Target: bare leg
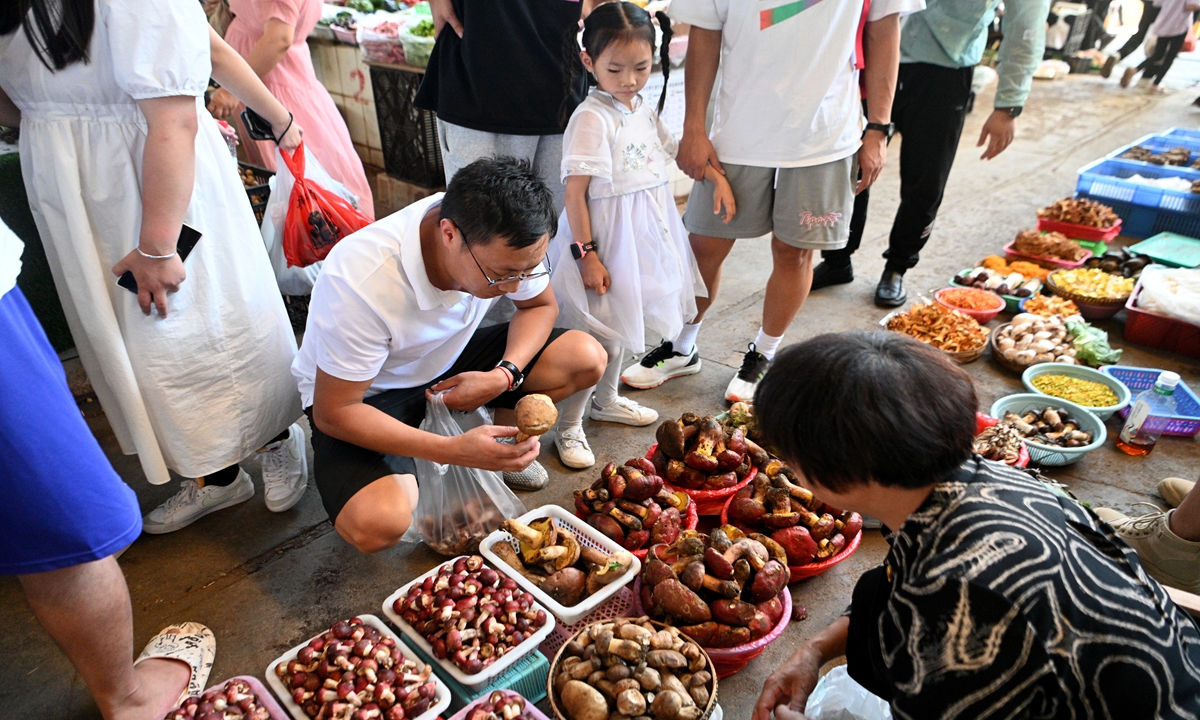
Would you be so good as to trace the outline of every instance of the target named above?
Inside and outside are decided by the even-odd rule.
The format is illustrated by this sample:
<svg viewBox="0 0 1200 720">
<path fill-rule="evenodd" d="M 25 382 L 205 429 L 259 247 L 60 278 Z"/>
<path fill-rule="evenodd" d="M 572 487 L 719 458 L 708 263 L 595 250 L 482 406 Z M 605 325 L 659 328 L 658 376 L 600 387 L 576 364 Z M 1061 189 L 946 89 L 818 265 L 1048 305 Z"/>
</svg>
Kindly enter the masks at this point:
<svg viewBox="0 0 1200 720">
<path fill-rule="evenodd" d="M 1200 491 L 1197 491 L 1198 484 L 1185 496 L 1176 510 L 1170 516 L 1169 524 L 1171 531 L 1184 540 L 1195 542 L 1200 542 Z"/>
<path fill-rule="evenodd" d="M 795 248 L 772 236 L 773 271 L 767 283 L 763 311 L 763 330 L 771 336 L 783 336 L 809 294 L 812 282 L 814 251 Z"/>
<path fill-rule="evenodd" d="M 545 348 L 537 363 L 529 373 L 521 387 L 523 391 L 541 393 L 558 402 L 580 391 L 591 388 L 600 380 L 608 360 L 608 356 L 601 344 L 587 333 L 579 331 L 568 331 Z"/>
<path fill-rule="evenodd" d="M 735 241 L 721 238 L 716 238 L 694 234 L 689 234 L 689 240 L 708 293 L 708 297 L 696 297 L 697 317 L 689 322 L 694 324 L 703 320 L 706 312 L 716 298 L 720 282 L 723 263 L 734 246 Z"/>
<path fill-rule="evenodd" d="M 371 554 L 393 547 L 399 542 L 411 524 L 413 512 L 417 506 L 418 490 L 415 476 L 394 474 L 380 478 L 355 493 L 343 507 L 334 522 L 334 528 L 341 537 L 361 552 Z"/>
<path fill-rule="evenodd" d="M 187 685 L 190 675 L 189 667 L 180 661 L 161 659 L 146 660 L 134 668 L 133 627 L 131 604 L 125 579 L 115 559 L 111 557 L 49 572 L 18 576 L 28 600 L 39 622 L 72 662 L 90 690 L 106 720 L 152 720 L 170 710 Z"/>
</svg>

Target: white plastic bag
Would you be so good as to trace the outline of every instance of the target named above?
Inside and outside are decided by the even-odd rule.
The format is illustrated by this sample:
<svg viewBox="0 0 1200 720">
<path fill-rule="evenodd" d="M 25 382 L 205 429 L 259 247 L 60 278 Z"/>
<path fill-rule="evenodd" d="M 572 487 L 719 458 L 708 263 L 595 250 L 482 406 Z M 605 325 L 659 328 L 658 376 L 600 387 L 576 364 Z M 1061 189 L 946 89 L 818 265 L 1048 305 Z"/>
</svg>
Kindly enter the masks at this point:
<svg viewBox="0 0 1200 720">
<path fill-rule="evenodd" d="M 440 554 L 454 556 L 476 552 L 481 540 L 498 528 L 506 519 L 518 517 L 526 512 L 522 502 L 505 486 L 500 472 L 437 463 L 417 458 L 415 462 L 419 487 L 419 502 L 413 517 L 413 524 L 422 540 Z M 483 407 L 471 413 L 453 412 L 446 407 L 442 395 L 438 392 L 428 404 L 421 430 L 448 437 L 458 436 L 469 429 L 491 423 Z"/>
<path fill-rule="evenodd" d="M 364 18 L 357 23 L 357 38 L 363 62 L 372 62 L 394 64 L 405 64 L 404 50 L 399 37 L 402 26 L 412 15 L 411 10 L 399 13 L 379 12 Z"/>
<path fill-rule="evenodd" d="M 1138 308 L 1200 326 L 1200 269 L 1190 269 L 1170 268 L 1154 265 L 1144 269 L 1140 279 L 1142 287 L 1136 302 Z"/>
<path fill-rule="evenodd" d="M 283 247 L 285 220 L 294 181 L 277 147 L 276 149 L 276 174 L 270 181 L 271 193 L 264 211 L 261 233 L 270 258 L 280 292 L 285 295 L 310 295 L 324 261 L 305 267 L 288 267 Z M 305 171 L 306 179 L 342 196 L 357 208 L 359 204 L 358 198 L 343 185 L 329 176 L 312 153 L 307 153 L 305 160 Z"/>
<path fill-rule="evenodd" d="M 892 720 L 889 703 L 872 694 L 848 675 L 846 666 L 842 665 L 833 669 L 820 679 L 816 687 L 809 697 L 805 709 L 805 715 L 812 720 Z"/>
</svg>

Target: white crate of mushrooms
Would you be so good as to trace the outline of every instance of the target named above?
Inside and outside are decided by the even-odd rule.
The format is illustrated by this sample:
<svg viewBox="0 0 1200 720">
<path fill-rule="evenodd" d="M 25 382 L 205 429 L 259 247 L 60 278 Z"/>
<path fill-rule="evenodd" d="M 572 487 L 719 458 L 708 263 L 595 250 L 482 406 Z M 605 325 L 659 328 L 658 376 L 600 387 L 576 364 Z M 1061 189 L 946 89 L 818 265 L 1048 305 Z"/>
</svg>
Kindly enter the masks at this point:
<svg viewBox="0 0 1200 720">
<path fill-rule="evenodd" d="M 1074 339 L 1061 315 L 1056 315 L 1046 318 L 1030 313 L 1022 313 L 1015 316 L 1011 323 L 1000 328 L 994 337 L 995 349 L 1007 364 L 1024 367 L 1046 362 L 1076 364 Z"/>
</svg>

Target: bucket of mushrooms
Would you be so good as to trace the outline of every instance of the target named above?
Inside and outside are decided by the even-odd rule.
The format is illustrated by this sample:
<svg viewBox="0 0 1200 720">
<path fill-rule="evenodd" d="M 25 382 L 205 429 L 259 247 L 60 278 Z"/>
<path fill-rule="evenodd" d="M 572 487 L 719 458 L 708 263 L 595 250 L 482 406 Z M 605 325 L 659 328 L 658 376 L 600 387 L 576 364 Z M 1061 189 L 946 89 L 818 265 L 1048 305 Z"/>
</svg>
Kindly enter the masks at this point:
<svg viewBox="0 0 1200 720">
<path fill-rule="evenodd" d="M 717 706 L 717 675 L 712 660 L 700 646 L 677 629 L 644 617 L 604 620 L 584 628 L 561 647 L 552 662 L 547 682 L 548 701 L 556 720 L 607 720 L 611 717 L 648 718 L 655 720 L 708 720 Z"/>
</svg>

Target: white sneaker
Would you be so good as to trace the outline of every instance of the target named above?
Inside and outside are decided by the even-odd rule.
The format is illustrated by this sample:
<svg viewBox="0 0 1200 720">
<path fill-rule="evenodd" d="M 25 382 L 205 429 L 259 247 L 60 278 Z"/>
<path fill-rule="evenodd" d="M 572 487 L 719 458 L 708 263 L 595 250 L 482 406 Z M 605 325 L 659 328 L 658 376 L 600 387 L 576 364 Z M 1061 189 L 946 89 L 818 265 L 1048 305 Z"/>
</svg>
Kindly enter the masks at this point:
<svg viewBox="0 0 1200 720">
<path fill-rule="evenodd" d="M 670 379 L 698 373 L 701 369 L 701 360 L 698 354 L 698 348 L 694 347 L 691 355 L 684 355 L 675 351 L 671 341 L 664 341 L 661 345 L 646 353 L 640 361 L 626 368 L 621 377 L 625 384 L 638 389 L 651 389 L 661 385 Z"/>
<path fill-rule="evenodd" d="M 613 404 L 606 406 L 599 405 L 593 396 L 589 415 L 592 420 L 600 421 L 615 422 L 637 427 L 649 425 L 658 420 L 659 414 L 653 409 L 643 406 L 628 398 L 617 396 Z"/>
<path fill-rule="evenodd" d="M 200 488 L 196 480 L 183 480 L 181 491 L 143 517 L 143 531 L 150 534 L 164 534 L 176 531 L 215 511 L 247 501 L 255 494 L 254 486 L 249 475 L 239 467 L 238 477 L 233 483 L 226 487 L 210 486 Z"/>
<path fill-rule="evenodd" d="M 502 473 L 502 480 L 513 490 L 536 491 L 543 489 L 549 484 L 549 475 L 539 461 L 535 460 L 523 470 L 516 472 L 507 471 Z M 498 438 L 497 442 L 511 445 L 515 444 L 515 437 Z"/>
<path fill-rule="evenodd" d="M 256 454 L 261 463 L 266 508 L 273 512 L 283 512 L 291 508 L 300 500 L 307 486 L 308 472 L 304 435 L 299 424 L 292 424 L 288 430 L 288 437 L 284 440 L 269 444 Z"/>
<path fill-rule="evenodd" d="M 562 430 L 557 433 L 555 444 L 562 462 L 565 466 L 575 469 L 583 469 L 595 465 L 595 457 L 591 450 L 586 437 L 581 428 L 572 428 L 566 430 Z"/>
<path fill-rule="evenodd" d="M 727 387 L 725 394 L 725 400 L 731 402 L 752 402 L 757 385 L 765 374 L 770 365 L 770 361 L 763 355 L 757 351 L 754 343 L 750 343 L 739 370 Z"/>
</svg>

